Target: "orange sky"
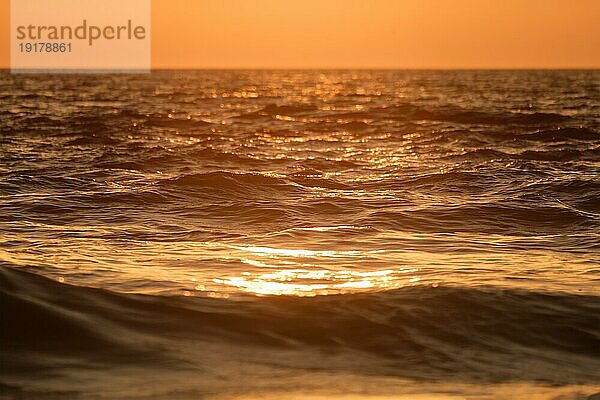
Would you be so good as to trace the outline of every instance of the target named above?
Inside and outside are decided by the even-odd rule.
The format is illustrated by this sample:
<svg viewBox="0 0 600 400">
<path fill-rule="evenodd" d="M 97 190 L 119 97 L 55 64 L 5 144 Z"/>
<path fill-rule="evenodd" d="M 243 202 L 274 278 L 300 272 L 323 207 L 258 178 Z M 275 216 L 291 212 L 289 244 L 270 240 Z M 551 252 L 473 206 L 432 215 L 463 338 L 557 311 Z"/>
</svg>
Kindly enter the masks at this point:
<svg viewBox="0 0 600 400">
<path fill-rule="evenodd" d="M 152 23 L 152 62 L 154 68 L 355 68 L 363 67 L 378 68 L 600 68 L 600 0 L 153 0 Z M 0 42 L 1 66 L 8 67 L 7 31 Z M 0 0 L 0 12 L 3 16 L 2 26 L 8 26 L 8 0 Z"/>
</svg>

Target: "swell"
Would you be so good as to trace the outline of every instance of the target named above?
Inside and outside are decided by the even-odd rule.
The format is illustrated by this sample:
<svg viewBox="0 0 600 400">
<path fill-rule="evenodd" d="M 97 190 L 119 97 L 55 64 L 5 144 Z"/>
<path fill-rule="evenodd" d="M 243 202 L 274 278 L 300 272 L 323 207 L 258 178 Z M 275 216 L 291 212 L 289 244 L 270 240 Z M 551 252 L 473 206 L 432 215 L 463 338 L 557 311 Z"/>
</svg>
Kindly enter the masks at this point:
<svg viewBox="0 0 600 400">
<path fill-rule="evenodd" d="M 254 192 L 266 192 L 275 190 L 286 191 L 294 190 L 294 188 L 283 179 L 260 174 L 246 173 L 236 173 L 221 171 L 216 172 L 196 173 L 183 175 L 170 179 L 159 181 L 160 186 L 168 188 L 173 187 L 179 190 L 183 189 L 195 191 L 204 191 L 209 189 L 216 194 L 226 192 L 233 192 L 239 194 Z"/>
<path fill-rule="evenodd" d="M 289 223 L 309 224 L 319 221 L 336 221 L 351 225 L 368 226 L 404 231 L 471 231 L 515 233 L 556 233 L 568 229 L 588 231 L 600 225 L 600 216 L 597 212 L 600 185 L 596 180 L 549 174 L 534 175 L 530 172 L 466 171 L 452 171 L 391 178 L 369 182 L 355 182 L 321 177 L 317 170 L 306 170 L 284 176 L 220 171 L 184 174 L 125 189 L 94 184 L 82 176 L 73 178 L 49 177 L 35 179 L 28 174 L 9 174 L 0 181 L 0 186 L 7 194 L 20 195 L 2 200 L 6 211 L 15 215 L 43 218 L 61 216 L 71 218 L 77 213 L 93 211 L 96 216 L 98 207 L 114 207 L 121 216 L 129 208 L 136 217 L 142 208 L 153 219 L 156 214 L 156 207 L 177 217 L 201 216 L 229 221 L 233 216 L 239 220 L 260 222 Z M 338 197 L 314 198 L 314 194 L 325 189 L 339 193 L 369 191 L 372 199 Z M 182 199 L 194 199 L 185 211 L 176 202 Z M 452 201 L 439 203 L 433 200 L 453 192 Z M 432 196 L 433 201 L 423 202 L 417 196 Z M 31 191 L 43 191 L 41 195 L 31 195 Z M 390 195 L 400 201 L 388 202 Z"/>
<path fill-rule="evenodd" d="M 418 371 L 430 374 L 447 374 L 449 370 L 464 377 L 492 380 L 542 379 L 567 357 L 571 363 L 562 367 L 562 380 L 591 381 L 600 379 L 600 298 L 596 296 L 511 290 L 491 287 L 445 287 L 417 286 L 386 292 L 306 298 L 278 297 L 222 299 L 131 295 L 113 293 L 99 289 L 72 286 L 19 270 L 2 267 L 0 271 L 0 306 L 4 320 L 0 331 L 3 355 L 11 363 L 1 363 L 2 373 L 15 374 L 41 365 L 52 356 L 73 357 L 110 361 L 120 357 L 134 364 L 143 365 L 153 358 L 166 360 L 186 356 L 167 351 L 175 342 L 186 341 L 201 349 L 207 343 L 262 349 L 271 352 L 301 350 L 375 358 L 387 374 L 410 375 Z M 487 365 L 486 360 L 496 359 L 496 365 Z"/>
<path fill-rule="evenodd" d="M 305 105 L 301 104 L 297 105 L 279 105 L 272 103 L 263 107 L 258 111 L 241 114 L 236 118 L 243 119 L 251 119 L 249 120 L 258 119 L 271 118 L 280 115 L 288 116 L 293 115 L 303 115 L 310 114 L 317 110 L 316 106 L 312 105 Z"/>
<path fill-rule="evenodd" d="M 93 165 L 98 168 L 109 169 L 119 169 L 145 171 L 165 170 L 170 168 L 179 169 L 199 165 L 221 167 L 229 166 L 239 168 L 253 168 L 260 166 L 268 165 L 266 161 L 240 154 L 218 150 L 203 146 L 191 146 L 179 148 L 176 152 L 162 146 L 147 147 L 135 146 L 131 144 L 125 148 L 106 148 L 102 154 L 93 160 Z"/>
<path fill-rule="evenodd" d="M 195 192 L 204 192 L 208 189 L 214 194 L 230 193 L 241 196 L 255 194 L 285 194 L 289 196 L 300 195 L 305 188 L 321 188 L 342 190 L 352 188 L 350 186 L 332 179 L 315 176 L 305 173 L 292 174 L 287 177 L 279 177 L 256 173 L 238 173 L 223 171 L 215 171 L 202 173 L 186 174 L 173 178 L 160 181 L 159 186 L 167 189 L 172 188 L 179 190 L 187 190 Z"/>
<path fill-rule="evenodd" d="M 447 110 L 431 111 L 423 109 L 418 109 L 409 115 L 411 120 L 422 120 L 443 121 L 464 124 L 504 125 L 538 125 L 560 123 L 571 121 L 570 117 L 554 113 L 543 113 L 539 112 L 531 113 L 493 113 L 480 111 L 460 110 Z"/>
<path fill-rule="evenodd" d="M 588 140 L 600 140 L 600 133 L 593 130 L 581 127 L 580 128 L 566 127 L 567 128 L 562 128 L 547 130 L 540 130 L 535 132 L 518 135 L 517 138 L 544 142 L 551 142 L 575 140 L 587 141 Z"/>
<path fill-rule="evenodd" d="M 565 142 L 579 144 L 582 142 L 592 142 L 600 140 L 600 132 L 586 127 L 561 127 L 552 129 L 539 129 L 531 132 L 528 128 L 525 132 L 516 132 L 510 129 L 485 131 L 479 130 L 457 129 L 445 132 L 437 136 L 436 140 L 441 141 L 460 141 L 476 143 L 509 143 L 516 142 L 520 144 L 527 145 L 529 141 L 533 145 L 540 143 L 552 143 Z"/>
<path fill-rule="evenodd" d="M 470 204 L 454 206 L 424 208 L 417 210 L 373 211 L 366 216 L 353 221 L 356 225 L 368 225 L 383 229 L 418 232 L 472 232 L 476 226 L 478 232 L 493 234 L 520 235 L 535 235 L 558 234 L 564 233 L 565 229 L 569 229 L 575 232 L 585 232 L 600 226 L 600 216 L 583 210 L 556 206 L 552 207 L 548 206 L 535 208 L 506 205 L 486 204 L 482 205 Z"/>
<path fill-rule="evenodd" d="M 371 119 L 380 120 L 415 121 L 440 121 L 464 124 L 501 125 L 546 125 L 571 122 L 574 118 L 556 113 L 542 112 L 493 112 L 477 110 L 469 110 L 458 107 L 441 107 L 428 109 L 409 103 L 402 103 L 381 107 L 372 107 L 365 111 L 344 112 L 319 110 L 314 104 L 302 104 L 284 105 L 270 104 L 255 112 L 238 115 L 237 119 L 256 119 L 273 118 L 277 116 L 313 116 L 317 115 L 323 120 L 330 120 L 334 119 L 355 120 Z M 363 123 L 359 123 L 358 127 L 362 129 L 367 126 Z"/>
<path fill-rule="evenodd" d="M 445 157 L 446 160 L 474 161 L 491 160 L 517 160 L 561 162 L 566 161 L 590 161 L 595 162 L 600 160 L 600 150 L 591 148 L 582 150 L 566 148 L 554 150 L 527 150 L 516 153 L 507 153 L 502 151 L 485 148 L 467 151 L 463 153 Z"/>
</svg>

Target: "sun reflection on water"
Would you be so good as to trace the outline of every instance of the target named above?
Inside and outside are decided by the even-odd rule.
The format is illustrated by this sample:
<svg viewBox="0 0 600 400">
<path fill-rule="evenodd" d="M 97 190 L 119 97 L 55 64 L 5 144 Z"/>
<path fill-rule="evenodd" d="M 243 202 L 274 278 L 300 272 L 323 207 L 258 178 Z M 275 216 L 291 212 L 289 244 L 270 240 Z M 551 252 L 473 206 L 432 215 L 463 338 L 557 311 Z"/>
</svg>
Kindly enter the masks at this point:
<svg viewBox="0 0 600 400">
<path fill-rule="evenodd" d="M 240 276 L 213 279 L 214 282 L 235 287 L 240 290 L 261 295 L 285 295 L 308 296 L 331 294 L 340 294 L 365 290 L 380 290 L 398 288 L 417 281 L 418 277 L 410 275 L 418 271 L 416 269 L 394 270 L 384 270 L 369 272 L 362 272 L 346 270 L 338 271 L 331 271 L 323 269 L 310 270 L 306 269 L 293 269 L 291 270 L 281 270 L 265 273 L 257 273 L 245 272 Z"/>
<path fill-rule="evenodd" d="M 350 292 L 383 290 L 398 288 L 418 281 L 419 277 L 413 275 L 419 271 L 413 268 L 387 269 L 368 271 L 359 271 L 347 269 L 327 269 L 305 261 L 317 262 L 332 259 L 348 258 L 356 261 L 367 254 L 353 250 L 342 251 L 330 250 L 289 249 L 254 246 L 232 246 L 232 248 L 251 254 L 248 258 L 242 258 L 241 262 L 254 267 L 269 268 L 269 272 L 256 271 L 245 271 L 238 275 L 212 279 L 214 283 L 233 287 L 239 290 L 260 295 L 284 295 L 311 296 L 331 294 L 341 294 Z M 375 253 L 380 251 L 370 251 L 365 253 Z"/>
</svg>

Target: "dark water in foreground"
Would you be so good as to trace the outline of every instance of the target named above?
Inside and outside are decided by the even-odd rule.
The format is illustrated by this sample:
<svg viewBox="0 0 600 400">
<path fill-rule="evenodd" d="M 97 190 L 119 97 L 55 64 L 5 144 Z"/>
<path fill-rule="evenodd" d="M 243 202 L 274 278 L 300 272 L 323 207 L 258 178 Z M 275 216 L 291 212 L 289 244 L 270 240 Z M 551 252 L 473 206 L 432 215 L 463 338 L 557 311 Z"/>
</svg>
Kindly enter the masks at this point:
<svg viewBox="0 0 600 400">
<path fill-rule="evenodd" d="M 600 390 L 600 71 L 220 71 L 157 72 L 147 76 L 69 76 L 0 74 L 0 338 L 0 398 L 320 398 L 487 399 L 588 399 Z"/>
</svg>

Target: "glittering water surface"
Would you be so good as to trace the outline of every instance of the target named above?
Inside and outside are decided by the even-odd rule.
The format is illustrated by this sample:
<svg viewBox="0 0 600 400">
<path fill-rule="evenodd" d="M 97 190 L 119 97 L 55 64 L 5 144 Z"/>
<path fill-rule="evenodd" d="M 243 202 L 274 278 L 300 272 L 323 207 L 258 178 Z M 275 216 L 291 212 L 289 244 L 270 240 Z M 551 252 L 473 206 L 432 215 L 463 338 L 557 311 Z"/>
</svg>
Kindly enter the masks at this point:
<svg viewBox="0 0 600 400">
<path fill-rule="evenodd" d="M 351 364 L 375 374 L 426 377 L 437 380 L 454 370 L 464 380 L 540 380 L 557 383 L 588 383 L 597 380 L 600 300 L 600 71 L 181 71 L 136 75 L 0 75 L 0 263 L 66 283 L 63 295 L 53 295 L 55 287 L 11 270 L 6 281 L 12 297 L 18 287 L 39 287 L 34 291 L 76 310 L 88 301 L 85 312 L 121 326 L 92 305 L 113 303 L 114 315 L 146 315 L 141 303 L 127 311 L 123 300 L 108 300 L 104 297 L 148 293 L 160 311 L 165 298 L 185 305 L 188 320 L 211 326 L 220 337 L 252 338 L 245 351 L 257 342 L 281 339 L 286 346 L 301 345 L 305 351 L 355 352 Z M 222 319 L 197 315 L 198 309 L 225 310 Z M 191 336 L 196 326 L 164 323 Z M 315 356 L 319 366 L 336 370 L 344 360 L 325 366 L 322 356 Z M 154 319 L 170 322 L 168 309 Z M 110 292 L 83 292 L 88 286 Z M 261 329 L 250 329 L 244 317 Z M 23 289 L 24 302 L 33 293 Z"/>
<path fill-rule="evenodd" d="M 11 264 L 27 266 L 72 283 L 98 286 L 126 292 L 205 294 L 259 293 L 308 295 L 390 289 L 415 284 L 502 285 L 591 292 L 598 284 L 600 197 L 599 72 L 584 72 L 253 72 L 166 72 L 143 76 L 2 76 L 1 228 L 3 235 L 1 258 Z"/>
</svg>

